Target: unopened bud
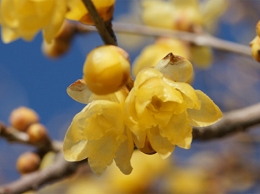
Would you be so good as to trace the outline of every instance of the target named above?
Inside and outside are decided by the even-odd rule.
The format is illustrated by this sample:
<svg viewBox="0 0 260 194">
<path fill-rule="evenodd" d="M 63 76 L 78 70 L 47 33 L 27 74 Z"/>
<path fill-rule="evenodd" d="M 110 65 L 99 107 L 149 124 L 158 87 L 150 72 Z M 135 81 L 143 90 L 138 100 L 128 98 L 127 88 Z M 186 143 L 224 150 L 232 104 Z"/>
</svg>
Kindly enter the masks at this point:
<svg viewBox="0 0 260 194">
<path fill-rule="evenodd" d="M 36 153 L 30 152 L 26 152 L 19 156 L 18 161 L 17 159 L 16 167 L 20 174 L 25 174 L 38 170 L 38 169 L 40 165 L 40 158 Z"/>
<path fill-rule="evenodd" d="M 20 131 L 26 131 L 30 124 L 35 123 L 37 123 L 39 120 L 39 118 L 36 112 L 33 110 L 29 108 L 25 107 L 20 107 L 12 111 L 10 116 L 9 119 L 11 126 Z"/>
<path fill-rule="evenodd" d="M 164 76 L 174 81 L 179 82 L 188 82 L 192 79 L 193 75 L 193 67 L 191 63 L 187 60 L 182 57 L 177 55 L 172 55 L 174 54 L 170 53 L 164 57 L 161 61 L 159 61 L 155 67 L 155 69 L 159 70 Z"/>
<path fill-rule="evenodd" d="M 88 55 L 85 62 L 83 69 L 83 74 L 84 72 L 83 78 L 88 88 L 94 93 L 100 95 L 104 95 L 110 93 L 116 92 L 118 90 L 127 83 L 130 77 L 130 65 L 129 58 L 127 52 L 120 48 L 112 45 L 106 45 L 97 48 L 91 51 Z"/>
<path fill-rule="evenodd" d="M 27 134 L 29 135 L 29 141 L 33 143 L 41 142 L 47 139 L 47 136 L 48 138 L 46 127 L 39 123 L 35 123 L 31 125 L 30 125 L 27 130 Z"/>
<path fill-rule="evenodd" d="M 260 37 L 258 36 L 256 36 L 250 43 L 251 50 L 253 58 L 257 61 L 260 62 Z"/>
</svg>

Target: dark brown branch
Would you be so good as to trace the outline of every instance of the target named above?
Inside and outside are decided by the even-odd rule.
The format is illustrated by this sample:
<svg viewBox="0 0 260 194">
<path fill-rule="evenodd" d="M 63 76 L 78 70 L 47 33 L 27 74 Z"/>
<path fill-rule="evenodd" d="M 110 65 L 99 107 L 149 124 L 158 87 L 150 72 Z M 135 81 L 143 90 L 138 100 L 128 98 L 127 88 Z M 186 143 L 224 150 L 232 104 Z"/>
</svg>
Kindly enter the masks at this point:
<svg viewBox="0 0 260 194">
<path fill-rule="evenodd" d="M 249 128 L 258 124 L 260 124 L 260 103 L 256 104 L 248 107 L 236 110 L 226 113 L 222 119 L 216 123 L 210 126 L 201 128 L 194 128 L 193 131 L 193 138 L 197 140 L 209 140 L 219 138 L 233 134 L 238 132 L 242 132 L 248 130 Z"/>
<path fill-rule="evenodd" d="M 177 38 L 184 41 L 187 41 L 196 45 L 201 46 L 209 46 L 214 48 L 231 52 L 238 54 L 240 54 L 251 57 L 251 50 L 249 46 L 247 46 L 232 42 L 220 39 L 208 34 L 203 33 L 199 34 L 187 32 L 179 31 L 150 27 L 144 25 L 132 24 L 117 23 L 113 23 L 113 29 L 115 32 L 139 35 L 155 37 L 172 37 Z M 96 29 L 90 26 L 85 26 L 80 29 L 84 29 L 87 31 L 95 31 Z"/>
<path fill-rule="evenodd" d="M 92 19 L 95 24 L 97 31 L 98 29 L 99 35 L 100 35 L 102 39 L 105 44 L 117 45 L 116 39 L 113 31 L 111 26 L 112 26 L 111 22 L 110 21 L 105 23 L 101 17 L 100 16 L 91 0 L 82 0 L 88 10 L 90 14 L 91 19 Z"/>
<path fill-rule="evenodd" d="M 25 192 L 29 190 L 36 190 L 40 189 L 43 185 L 49 184 L 56 181 L 59 181 L 75 173 L 79 166 L 83 165 L 88 163 L 85 161 L 70 163 L 66 161 L 63 158 L 63 156 L 60 152 L 57 156 L 57 158 L 53 164 L 45 169 L 22 176 L 21 178 L 14 182 L 0 187 L 0 194 L 12 194 L 21 193 Z"/>
</svg>

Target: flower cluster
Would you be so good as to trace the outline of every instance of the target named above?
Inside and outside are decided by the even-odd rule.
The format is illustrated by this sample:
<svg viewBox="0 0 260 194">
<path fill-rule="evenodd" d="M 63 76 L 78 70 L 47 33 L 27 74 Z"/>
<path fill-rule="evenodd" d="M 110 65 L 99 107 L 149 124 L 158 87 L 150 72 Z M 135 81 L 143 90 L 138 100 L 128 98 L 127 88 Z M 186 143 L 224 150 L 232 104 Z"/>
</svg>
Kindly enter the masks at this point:
<svg viewBox="0 0 260 194">
<path fill-rule="evenodd" d="M 82 111 L 75 116 L 66 134 L 63 148 L 65 159 L 71 161 L 78 161 L 88 158 L 89 165 L 96 174 L 101 174 L 114 159 L 117 165 L 124 174 L 129 174 L 132 168 L 130 162 L 133 150 L 135 145 L 138 149 L 147 154 L 159 153 L 163 158 L 170 156 L 176 146 L 186 149 L 190 148 L 192 137 L 192 126 L 206 126 L 215 122 L 221 118 L 222 114 L 220 110 L 209 97 L 199 90 L 195 90 L 187 83 L 191 78 L 193 74 L 193 69 L 191 63 L 183 58 L 170 53 L 164 58 L 154 67 L 146 68 L 139 72 L 132 88 L 123 86 L 116 92 L 100 95 L 92 94 L 83 80 L 79 80 L 70 86 L 67 91 L 72 98 L 83 103 L 89 103 Z M 105 64 L 106 76 L 110 73 Z M 96 49 L 102 51 L 102 46 Z M 118 55 L 123 54 L 118 51 Z M 102 54 L 98 56 L 102 59 Z M 87 61 L 91 62 L 87 57 Z"/>
<path fill-rule="evenodd" d="M 53 38 L 57 35 L 66 17 L 67 18 L 73 20 L 80 21 L 86 24 L 94 24 L 89 15 L 88 11 L 81 0 L 58 0 L 60 1 L 52 0 L 25 0 L 21 1 L 11 0 L 0 0 L 0 23 L 2 27 L 2 38 L 3 42 L 8 43 L 17 39 L 22 38 L 27 41 L 32 40 L 39 31 L 43 31 L 44 40 L 50 43 Z M 93 0 L 93 2 L 101 16 L 105 21 L 110 20 L 112 16 L 113 12 L 113 8 L 115 0 L 104 1 L 100 0 Z"/>
<path fill-rule="evenodd" d="M 170 30 L 175 30 L 196 33 L 201 33 L 205 28 L 209 30 L 213 29 L 218 18 L 225 10 L 227 6 L 227 1 L 222 0 L 216 1 L 205 1 L 201 2 L 197 0 L 173 0 L 169 1 L 159 0 L 143 0 L 142 5 L 143 9 L 141 14 L 144 24 L 150 26 L 169 29 Z M 144 66 L 155 66 L 158 61 L 158 58 L 162 58 L 166 54 L 161 52 L 162 48 L 170 51 L 167 52 L 173 52 L 185 58 L 189 59 L 200 68 L 206 68 L 210 66 L 212 59 L 212 52 L 210 48 L 206 46 L 199 46 L 182 41 L 167 37 L 157 39 L 153 44 L 146 47 L 134 62 L 133 74 L 136 75 Z M 154 61 L 151 63 L 146 63 L 147 60 Z"/>
</svg>

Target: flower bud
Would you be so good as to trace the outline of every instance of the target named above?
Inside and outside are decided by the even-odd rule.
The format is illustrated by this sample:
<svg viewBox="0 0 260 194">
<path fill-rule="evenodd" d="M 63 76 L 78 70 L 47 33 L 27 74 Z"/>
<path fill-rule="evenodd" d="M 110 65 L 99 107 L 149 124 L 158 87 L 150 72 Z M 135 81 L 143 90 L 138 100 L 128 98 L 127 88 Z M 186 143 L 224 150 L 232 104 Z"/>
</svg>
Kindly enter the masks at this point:
<svg viewBox="0 0 260 194">
<path fill-rule="evenodd" d="M 36 112 L 31 109 L 30 109 L 26 107 L 20 107 L 12 111 L 10 116 L 9 119 L 11 126 L 20 131 L 26 131 L 30 124 L 35 123 L 37 123 L 39 120 L 39 118 Z"/>
<path fill-rule="evenodd" d="M 16 167 L 20 174 L 26 174 L 35 171 L 39 168 L 40 164 L 40 158 L 36 153 L 30 152 L 26 152 L 19 156 L 18 161 L 17 159 Z"/>
<path fill-rule="evenodd" d="M 29 141 L 33 143 L 41 142 L 47 139 L 47 136 L 48 138 L 46 127 L 39 123 L 35 123 L 31 125 L 30 125 L 27 130 L 27 134 L 29 135 Z"/>
<path fill-rule="evenodd" d="M 257 61 L 260 62 L 260 37 L 258 36 L 256 36 L 250 43 L 251 50 L 253 58 Z"/>
<path fill-rule="evenodd" d="M 96 94 L 100 95 L 104 95 L 110 93 L 116 92 L 118 90 L 127 83 L 130 77 L 130 64 L 128 54 L 122 49 L 118 47 L 111 45 L 106 45 L 97 48 L 91 51 L 88 55 L 85 62 L 83 69 L 83 74 L 84 72 L 83 78 L 87 86 L 90 90 Z"/>
<path fill-rule="evenodd" d="M 60 56 L 66 53 L 70 47 L 70 44 L 72 39 L 77 32 L 77 27 L 76 25 L 65 20 L 59 32 L 53 40 L 49 43 L 45 41 L 43 41 L 42 48 L 43 53 L 47 56 L 51 58 L 55 58 Z"/>
<path fill-rule="evenodd" d="M 260 38 L 260 22 L 259 20 L 256 26 L 256 33 Z"/>
<path fill-rule="evenodd" d="M 174 81 L 179 82 L 188 82 L 192 79 L 193 75 L 193 67 L 191 63 L 187 60 L 182 57 L 177 55 L 172 55 L 174 54 L 170 53 L 164 57 L 161 61 L 159 61 L 155 67 L 155 69 L 159 70 L 160 72 L 164 74 L 164 76 Z"/>
</svg>

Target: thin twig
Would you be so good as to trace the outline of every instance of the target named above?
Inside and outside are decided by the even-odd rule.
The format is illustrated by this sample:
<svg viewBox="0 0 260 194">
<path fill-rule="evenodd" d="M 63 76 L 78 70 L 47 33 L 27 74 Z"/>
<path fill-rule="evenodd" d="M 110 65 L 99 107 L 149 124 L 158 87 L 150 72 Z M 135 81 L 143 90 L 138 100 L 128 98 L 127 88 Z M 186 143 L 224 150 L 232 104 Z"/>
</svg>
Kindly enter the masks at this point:
<svg viewBox="0 0 260 194">
<path fill-rule="evenodd" d="M 133 24 L 117 23 L 113 23 L 113 28 L 115 32 L 147 36 L 156 37 L 172 37 L 185 41 L 187 41 L 196 45 L 201 46 L 209 46 L 220 50 L 224 50 L 226 51 L 251 57 L 251 50 L 249 46 L 247 46 L 232 42 L 220 39 L 208 34 L 204 33 L 199 34 L 187 32 L 170 30 L 159 28 L 151 27 L 143 25 Z M 85 26 L 81 27 L 81 29 L 85 29 L 87 31 L 96 31 L 96 29 L 91 26 Z"/>
<path fill-rule="evenodd" d="M 91 19 L 94 21 L 97 31 L 98 29 L 99 35 L 100 35 L 102 39 L 105 44 L 117 45 L 116 39 L 114 35 L 113 31 L 111 27 L 111 23 L 110 21 L 105 23 L 100 16 L 91 0 L 82 0 L 88 10 L 90 14 Z"/>
</svg>

